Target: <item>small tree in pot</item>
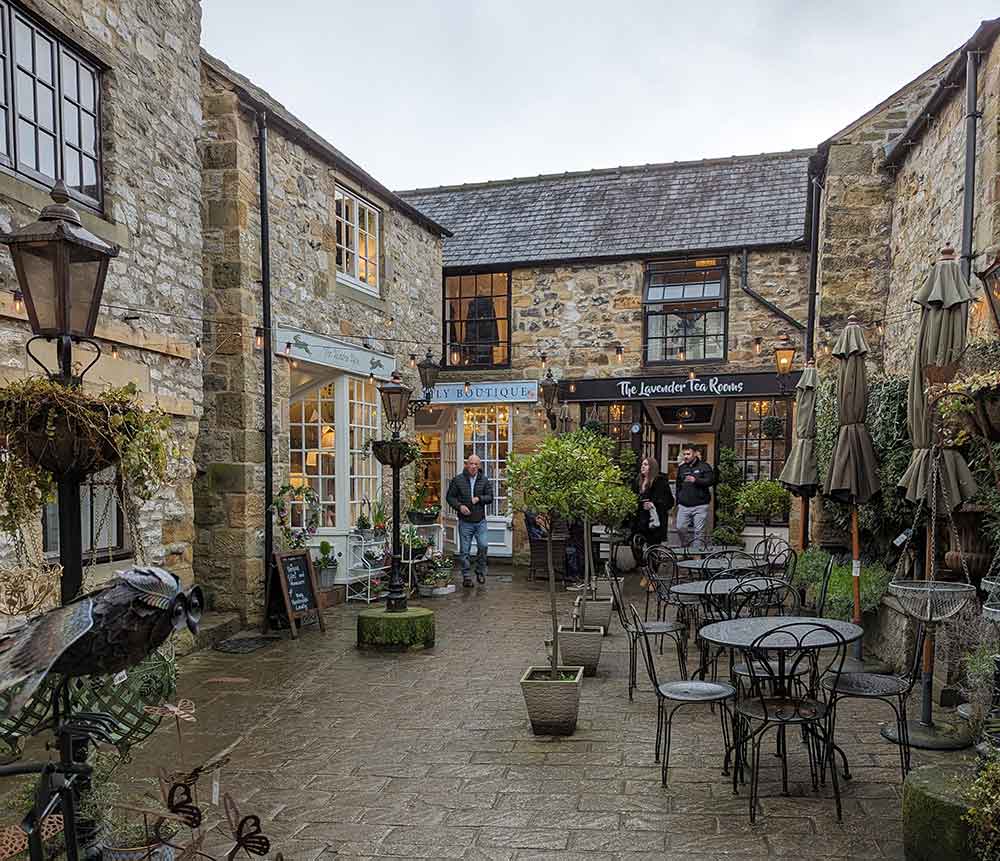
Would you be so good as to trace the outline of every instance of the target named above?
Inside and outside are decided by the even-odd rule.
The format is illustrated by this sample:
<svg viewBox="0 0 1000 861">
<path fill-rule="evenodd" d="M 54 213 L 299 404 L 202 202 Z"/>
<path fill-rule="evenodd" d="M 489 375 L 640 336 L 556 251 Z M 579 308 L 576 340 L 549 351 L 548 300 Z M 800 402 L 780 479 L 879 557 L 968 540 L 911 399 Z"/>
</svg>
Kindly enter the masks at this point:
<svg viewBox="0 0 1000 861">
<path fill-rule="evenodd" d="M 787 518 L 791 505 L 791 498 L 789 492 L 778 481 L 768 480 L 749 481 L 741 487 L 737 494 L 737 506 L 740 514 L 760 520 L 763 526 L 764 536 L 771 520 Z"/>
</svg>

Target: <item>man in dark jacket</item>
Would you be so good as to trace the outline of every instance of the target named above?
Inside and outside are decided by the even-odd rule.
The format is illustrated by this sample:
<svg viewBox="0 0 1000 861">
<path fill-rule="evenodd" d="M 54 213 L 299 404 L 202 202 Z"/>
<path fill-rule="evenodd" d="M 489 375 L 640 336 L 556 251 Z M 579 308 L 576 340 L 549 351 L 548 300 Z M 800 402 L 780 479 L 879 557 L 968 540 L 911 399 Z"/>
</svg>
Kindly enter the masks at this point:
<svg viewBox="0 0 1000 861">
<path fill-rule="evenodd" d="M 676 481 L 676 525 L 682 544 L 690 545 L 697 549 L 703 549 L 705 545 L 705 527 L 711 502 L 711 487 L 714 483 L 715 479 L 712 467 L 701 461 L 697 450 L 692 445 L 685 445 L 682 450 L 683 461 L 678 467 Z"/>
<path fill-rule="evenodd" d="M 476 579 L 479 584 L 486 583 L 488 544 L 488 534 L 486 516 L 486 509 L 493 501 L 492 484 L 481 468 L 481 459 L 473 453 L 465 462 L 465 470 L 451 480 L 446 496 L 446 502 L 457 512 L 463 586 L 469 587 L 473 585 L 470 573 L 470 554 L 472 541 L 474 537 L 477 545 Z"/>
</svg>

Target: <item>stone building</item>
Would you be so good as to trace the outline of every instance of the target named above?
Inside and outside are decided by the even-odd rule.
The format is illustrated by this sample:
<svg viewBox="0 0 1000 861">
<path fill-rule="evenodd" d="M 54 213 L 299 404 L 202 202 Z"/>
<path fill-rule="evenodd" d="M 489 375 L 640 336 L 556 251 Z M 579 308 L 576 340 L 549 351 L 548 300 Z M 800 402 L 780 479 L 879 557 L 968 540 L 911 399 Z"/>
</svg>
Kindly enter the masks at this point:
<svg viewBox="0 0 1000 861">
<path fill-rule="evenodd" d="M 205 400 L 197 450 L 195 570 L 217 609 L 238 611 L 244 618 L 255 618 L 262 608 L 264 496 L 262 275 L 259 125 L 266 124 L 274 365 L 273 435 L 276 484 L 310 485 L 319 497 L 318 540 L 332 542 L 342 580 L 359 564 L 347 538 L 359 515 L 382 495 L 382 470 L 365 446 L 381 434 L 381 406 L 377 386 L 399 367 L 414 387 L 418 385 L 410 359 L 440 345 L 441 226 L 389 190 L 236 71 L 203 52 L 200 81 L 205 122 L 201 134 L 205 375 Z M 309 520 L 305 505 L 293 501 L 289 526 L 300 527 Z"/>
<path fill-rule="evenodd" d="M 201 330 L 201 183 L 195 142 L 201 127 L 199 70 L 200 4 L 197 0 L 19 0 L 0 3 L 5 89 L 0 101 L 0 229 L 35 221 L 57 179 L 62 178 L 86 229 L 122 250 L 111 263 L 95 334 L 104 354 L 84 379 L 89 388 L 135 383 L 149 404 L 157 403 L 171 415 L 177 450 L 168 484 L 141 512 L 138 534 L 129 535 L 116 494 L 113 471 L 96 475 L 82 488 L 83 542 L 91 586 L 144 548 L 147 559 L 165 564 L 189 582 L 192 575 L 193 455 L 202 401 L 202 369 L 195 345 Z M 31 335 L 8 253 L 0 253 L 0 375 L 5 382 L 41 372 L 26 355 L 25 344 Z M 58 510 L 53 502 L 44 511 L 40 533 L 44 555 L 58 559 Z M 54 348 L 43 342 L 35 350 L 53 368 Z M 79 347 L 76 361 L 86 361 Z"/>
<path fill-rule="evenodd" d="M 681 443 L 692 441 L 713 464 L 724 446 L 734 449 L 747 478 L 777 477 L 790 443 L 792 377 L 781 382 L 775 372 L 773 348 L 787 343 L 803 354 L 808 305 L 807 191 L 809 151 L 795 151 L 706 161 L 631 167 L 402 192 L 402 196 L 455 232 L 444 244 L 444 278 L 441 297 L 445 367 L 438 390 L 440 408 L 417 418 L 428 456 L 446 480 L 472 451 L 481 455 L 496 485 L 490 532 L 491 552 L 501 557 L 525 549 L 522 527 L 509 510 L 503 470 L 509 453 L 531 451 L 549 429 L 538 403 L 537 382 L 549 368 L 558 380 L 570 424 L 598 420 L 619 443 L 656 458 L 673 475 Z M 761 432 L 766 416 L 779 416 L 783 429 L 773 441 Z"/>
</svg>

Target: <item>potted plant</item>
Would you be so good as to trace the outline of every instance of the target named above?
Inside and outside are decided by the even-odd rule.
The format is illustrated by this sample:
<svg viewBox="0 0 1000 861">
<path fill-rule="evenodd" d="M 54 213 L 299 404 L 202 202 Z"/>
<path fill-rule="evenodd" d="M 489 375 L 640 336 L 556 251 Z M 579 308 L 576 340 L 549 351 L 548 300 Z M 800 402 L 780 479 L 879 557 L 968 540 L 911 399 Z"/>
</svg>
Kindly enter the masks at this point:
<svg viewBox="0 0 1000 861">
<path fill-rule="evenodd" d="M 388 528 L 388 511 L 382 499 L 376 499 L 371 506 L 371 525 L 375 538 L 383 537 L 386 533 Z"/>
<path fill-rule="evenodd" d="M 372 538 L 372 522 L 364 511 L 361 511 L 356 518 L 355 531 L 360 534 L 363 538 L 368 539 Z"/>
<path fill-rule="evenodd" d="M 412 525 L 428 525 L 436 522 L 440 513 L 440 505 L 429 503 L 431 489 L 425 484 L 421 484 L 413 494 L 407 512 L 407 518 Z"/>
<path fill-rule="evenodd" d="M 416 529 L 411 525 L 401 531 L 400 539 L 403 551 L 403 562 L 418 562 L 424 558 L 431 547 L 431 542 L 426 538 L 420 535 Z"/>
<path fill-rule="evenodd" d="M 791 498 L 789 493 L 779 482 L 772 480 L 758 480 L 745 483 L 737 493 L 737 509 L 742 515 L 761 520 L 765 537 L 768 524 L 775 518 L 781 519 L 787 516 L 791 506 Z"/>
<path fill-rule="evenodd" d="M 453 560 L 449 557 L 440 556 L 432 558 L 421 564 L 418 574 L 418 592 L 423 597 L 436 597 L 454 593 L 457 589 L 453 581 Z"/>
<path fill-rule="evenodd" d="M 742 467 L 733 448 L 725 447 L 720 449 L 717 467 L 717 481 L 715 489 L 715 528 L 712 534 L 712 540 L 719 545 L 743 546 L 745 542 L 742 536 L 745 525 L 744 517 L 738 507 L 738 494 L 744 483 Z"/>
<path fill-rule="evenodd" d="M 765 438 L 773 440 L 783 438 L 785 434 L 786 423 L 784 418 L 774 415 L 768 415 L 761 421 L 761 433 Z"/>
<path fill-rule="evenodd" d="M 605 630 L 604 626 L 583 624 L 581 606 L 584 598 L 581 594 L 575 601 L 572 617 L 572 624 L 568 626 L 559 625 L 558 638 L 561 663 L 572 666 L 579 665 L 583 667 L 584 676 L 596 676 Z"/>
<path fill-rule="evenodd" d="M 338 557 L 334 553 L 332 544 L 328 541 L 322 540 L 319 545 L 319 555 L 316 561 L 316 565 L 319 571 L 319 585 L 321 589 L 329 589 L 334 586 L 339 563 Z"/>
</svg>

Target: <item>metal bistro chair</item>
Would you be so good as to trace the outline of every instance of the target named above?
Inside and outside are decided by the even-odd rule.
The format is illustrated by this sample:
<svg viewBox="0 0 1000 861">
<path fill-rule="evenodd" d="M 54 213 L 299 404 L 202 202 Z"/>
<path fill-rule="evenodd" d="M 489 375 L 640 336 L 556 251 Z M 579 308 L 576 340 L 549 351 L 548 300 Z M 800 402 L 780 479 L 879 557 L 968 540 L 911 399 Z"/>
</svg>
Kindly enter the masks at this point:
<svg viewBox="0 0 1000 861">
<path fill-rule="evenodd" d="M 787 540 L 775 535 L 766 536 L 756 543 L 753 549 L 753 554 L 759 561 L 770 562 L 776 558 L 786 550 L 792 550 L 791 545 Z"/>
<path fill-rule="evenodd" d="M 799 611 L 800 615 L 819 617 L 823 616 L 828 593 L 829 585 L 834 567 L 834 557 L 831 553 L 826 564 L 814 605 L 809 606 L 803 603 Z M 804 600 L 803 593 L 800 593 L 800 603 Z"/>
<path fill-rule="evenodd" d="M 620 623 L 628 638 L 629 656 L 629 676 L 628 689 L 629 701 L 633 700 L 633 692 L 637 687 L 637 642 L 639 634 L 625 607 L 619 582 L 615 578 L 611 578 L 610 583 L 613 599 L 613 604 L 617 611 Z M 665 620 L 658 620 L 644 623 L 646 631 L 650 636 L 660 636 L 660 653 L 662 654 L 663 637 L 668 636 L 675 642 L 679 670 L 682 679 L 688 679 L 687 660 L 687 647 L 688 631 L 682 623 Z"/>
<path fill-rule="evenodd" d="M 695 674 L 696 678 L 662 683 L 658 681 L 653 652 L 649 638 L 651 623 L 647 624 L 643 622 L 635 606 L 630 604 L 630 611 L 650 680 L 657 697 L 657 725 L 655 751 L 655 761 L 660 763 L 661 741 L 663 745 L 661 784 L 666 787 L 670 753 L 673 717 L 682 706 L 696 704 L 721 705 L 719 710 L 725 751 L 723 767 L 723 774 L 728 774 L 732 748 L 730 744 L 732 717 L 728 704 L 735 696 L 736 690 L 731 684 L 704 681 L 706 668 L 703 664 Z M 666 706 L 668 702 L 677 704 L 668 710 Z"/>
<path fill-rule="evenodd" d="M 827 693 L 833 713 L 832 722 L 835 726 L 837 706 L 840 700 L 851 698 L 882 701 L 891 707 L 896 719 L 901 773 L 904 780 L 910 769 L 910 749 L 906 708 L 908 699 L 921 673 L 921 661 L 925 637 L 925 627 L 921 623 L 917 629 L 910 665 L 906 675 L 884 675 L 866 672 L 844 672 L 837 676 L 824 676 L 819 684 Z"/>
<path fill-rule="evenodd" d="M 758 636 L 748 648 L 742 648 L 743 660 L 749 671 L 748 678 L 740 683 L 736 711 L 735 733 L 738 749 L 733 778 L 734 792 L 750 750 L 751 777 L 750 820 L 754 824 L 759 798 L 760 751 L 763 736 L 772 728 L 777 731 L 777 748 L 781 759 L 783 793 L 788 793 L 788 771 L 786 733 L 789 728 L 799 728 L 805 737 L 811 780 L 815 791 L 824 780 L 827 766 L 832 780 L 838 821 L 842 821 L 842 807 L 838 777 L 834 761 L 834 707 L 818 697 L 817 683 L 820 677 L 829 676 L 838 682 L 846 652 L 846 642 L 841 634 L 821 621 L 789 622 Z M 789 678 L 798 677 L 800 664 L 806 667 L 804 690 L 793 689 L 785 683 Z"/>
</svg>

